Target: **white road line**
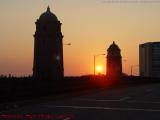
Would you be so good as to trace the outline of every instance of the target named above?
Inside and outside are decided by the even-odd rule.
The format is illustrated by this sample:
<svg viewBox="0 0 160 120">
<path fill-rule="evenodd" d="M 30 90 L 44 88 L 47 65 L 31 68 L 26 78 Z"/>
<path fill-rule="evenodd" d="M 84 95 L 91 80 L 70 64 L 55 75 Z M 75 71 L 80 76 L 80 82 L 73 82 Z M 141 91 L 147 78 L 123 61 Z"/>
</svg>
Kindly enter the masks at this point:
<svg viewBox="0 0 160 120">
<path fill-rule="evenodd" d="M 79 109 L 93 109 L 106 110 L 112 110 L 125 111 L 140 111 L 153 112 L 160 112 L 160 109 L 145 109 L 131 108 L 117 108 L 103 107 L 96 107 L 82 106 L 45 106 L 48 107 L 62 108 L 66 108 Z"/>
<path fill-rule="evenodd" d="M 125 97 L 120 99 L 110 100 L 108 98 L 106 101 L 105 99 L 77 99 L 77 100 L 82 100 L 82 101 L 96 101 L 96 102 L 128 102 L 128 103 L 151 103 L 151 104 L 160 104 L 160 102 L 156 102 L 157 101 L 127 100 L 127 99 L 130 99 L 130 97 Z M 126 100 L 126 101 L 125 101 Z"/>
<path fill-rule="evenodd" d="M 104 102 L 116 102 L 121 100 L 95 100 L 93 101 Z"/>
<path fill-rule="evenodd" d="M 67 117 L 69 118 L 62 119 L 65 120 L 70 120 L 72 118 Z"/>
<path fill-rule="evenodd" d="M 130 98 L 131 97 L 124 97 L 120 99 L 120 101 L 124 101 Z"/>
<path fill-rule="evenodd" d="M 116 101 L 114 102 L 119 101 L 121 100 L 117 99 L 114 100 L 110 99 L 112 100 L 106 99 L 108 100 L 104 99 L 76 99 L 78 100 L 87 101 L 91 101 L 104 102 L 109 102 Z"/>
<path fill-rule="evenodd" d="M 139 101 L 135 100 L 131 100 L 126 102 L 135 103 L 147 103 L 156 104 L 160 104 L 160 102 L 148 101 Z"/>
<path fill-rule="evenodd" d="M 104 102 L 113 102 L 111 101 L 115 102 L 124 101 L 128 99 L 130 99 L 130 97 L 124 97 L 120 99 L 76 99 L 78 100 L 87 101 L 91 101 Z"/>
</svg>

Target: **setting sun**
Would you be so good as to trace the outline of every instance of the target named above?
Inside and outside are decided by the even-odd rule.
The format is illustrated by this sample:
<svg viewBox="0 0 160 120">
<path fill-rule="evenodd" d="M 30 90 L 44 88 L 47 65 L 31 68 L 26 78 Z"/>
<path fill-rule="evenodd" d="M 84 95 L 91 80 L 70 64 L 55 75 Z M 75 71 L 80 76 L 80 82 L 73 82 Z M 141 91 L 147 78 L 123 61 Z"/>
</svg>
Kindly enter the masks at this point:
<svg viewBox="0 0 160 120">
<path fill-rule="evenodd" d="M 98 65 L 96 68 L 97 72 L 100 73 L 104 70 L 103 69 L 102 65 Z"/>
</svg>

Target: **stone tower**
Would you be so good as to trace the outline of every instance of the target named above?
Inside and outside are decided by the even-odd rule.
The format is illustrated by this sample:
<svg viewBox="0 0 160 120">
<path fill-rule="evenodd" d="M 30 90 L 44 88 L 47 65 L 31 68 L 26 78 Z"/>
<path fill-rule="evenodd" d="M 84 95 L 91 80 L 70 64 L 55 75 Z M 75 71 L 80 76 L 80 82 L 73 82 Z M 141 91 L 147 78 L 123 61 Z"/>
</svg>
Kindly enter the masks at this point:
<svg viewBox="0 0 160 120">
<path fill-rule="evenodd" d="M 106 67 L 107 73 L 105 74 L 109 77 L 113 78 L 120 77 L 122 74 L 122 64 L 121 57 L 122 59 L 121 55 L 121 51 L 119 47 L 117 47 L 119 46 L 114 43 L 116 42 L 113 42 L 112 46 L 111 44 L 107 51 L 108 52 L 107 55 L 107 67 L 106 65 L 107 69 Z"/>
<path fill-rule="evenodd" d="M 63 79 L 64 74 L 63 61 L 63 40 L 62 42 L 63 36 L 61 30 L 61 23 L 56 16 L 51 12 L 49 7 L 48 7 L 46 12 L 43 13 L 36 22 L 36 31 L 34 37 L 34 56 L 33 71 L 33 75 L 34 79 L 39 80 L 59 80 Z"/>
</svg>

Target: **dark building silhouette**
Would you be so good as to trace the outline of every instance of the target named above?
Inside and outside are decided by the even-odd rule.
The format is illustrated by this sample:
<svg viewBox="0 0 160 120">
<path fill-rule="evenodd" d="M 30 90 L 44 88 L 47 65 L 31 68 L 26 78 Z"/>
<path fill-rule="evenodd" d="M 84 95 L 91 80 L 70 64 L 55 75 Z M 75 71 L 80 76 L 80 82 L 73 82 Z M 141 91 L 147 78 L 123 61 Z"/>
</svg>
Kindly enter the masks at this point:
<svg viewBox="0 0 160 120">
<path fill-rule="evenodd" d="M 51 12 L 49 7 L 48 7 L 46 12 L 43 13 L 36 22 L 36 31 L 34 37 L 34 54 L 33 77 L 37 80 L 46 80 L 44 79 L 57 80 L 62 79 L 64 75 L 63 60 L 63 41 L 62 43 L 63 36 L 61 30 L 61 23 L 56 16 Z"/>
<path fill-rule="evenodd" d="M 160 42 L 146 42 L 148 43 L 140 44 L 139 47 L 139 66 L 140 76 L 145 77 L 155 77 L 160 78 Z"/>
<path fill-rule="evenodd" d="M 107 67 L 106 65 L 107 69 L 106 67 L 107 73 L 106 72 L 107 76 L 112 78 L 113 76 L 113 78 L 118 77 L 122 75 L 122 64 L 121 57 L 122 59 L 121 55 L 120 51 L 121 53 L 121 51 L 119 47 L 117 47 L 119 46 L 114 43 L 116 42 L 113 42 L 112 46 L 111 44 L 107 51 L 108 52 L 107 57 Z"/>
</svg>

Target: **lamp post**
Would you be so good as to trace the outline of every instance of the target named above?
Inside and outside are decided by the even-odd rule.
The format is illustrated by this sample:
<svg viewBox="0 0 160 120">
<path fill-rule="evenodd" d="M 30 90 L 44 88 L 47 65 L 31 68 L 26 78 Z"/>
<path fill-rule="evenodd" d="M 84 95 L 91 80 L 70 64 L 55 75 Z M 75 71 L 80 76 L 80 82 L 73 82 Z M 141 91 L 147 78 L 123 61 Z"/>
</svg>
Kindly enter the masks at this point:
<svg viewBox="0 0 160 120">
<path fill-rule="evenodd" d="M 70 44 L 72 43 L 63 43 L 63 45 L 68 46 L 72 45 Z M 64 73 L 64 65 L 63 67 L 63 75 Z M 63 60 L 63 66 L 64 64 L 64 58 Z M 63 52 L 63 50 L 61 51 Z M 62 54 L 63 54 L 64 53 L 62 53 Z"/>
<path fill-rule="evenodd" d="M 104 54 L 96 54 L 98 55 L 94 55 L 94 77 L 95 75 L 95 67 L 96 61 L 96 57 L 102 55 L 106 55 Z"/>
<path fill-rule="evenodd" d="M 122 59 L 122 72 L 123 74 L 123 69 L 124 67 L 123 62 L 124 64 L 127 60 L 126 59 Z"/>
<path fill-rule="evenodd" d="M 140 65 L 132 65 L 131 68 L 131 75 L 132 77 L 133 69 L 134 67 L 138 67 Z"/>
</svg>

